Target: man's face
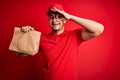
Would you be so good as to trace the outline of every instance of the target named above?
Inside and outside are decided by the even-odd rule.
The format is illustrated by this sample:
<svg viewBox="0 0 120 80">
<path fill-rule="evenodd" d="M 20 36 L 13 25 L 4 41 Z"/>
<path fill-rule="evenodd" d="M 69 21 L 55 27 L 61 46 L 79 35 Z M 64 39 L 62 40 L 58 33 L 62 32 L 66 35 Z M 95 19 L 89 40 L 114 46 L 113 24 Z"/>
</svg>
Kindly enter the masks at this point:
<svg viewBox="0 0 120 80">
<path fill-rule="evenodd" d="M 51 27 L 53 31 L 59 31 L 64 29 L 64 24 L 66 21 L 64 17 L 62 16 L 64 15 L 51 13 L 49 16 L 49 22 Z"/>
</svg>

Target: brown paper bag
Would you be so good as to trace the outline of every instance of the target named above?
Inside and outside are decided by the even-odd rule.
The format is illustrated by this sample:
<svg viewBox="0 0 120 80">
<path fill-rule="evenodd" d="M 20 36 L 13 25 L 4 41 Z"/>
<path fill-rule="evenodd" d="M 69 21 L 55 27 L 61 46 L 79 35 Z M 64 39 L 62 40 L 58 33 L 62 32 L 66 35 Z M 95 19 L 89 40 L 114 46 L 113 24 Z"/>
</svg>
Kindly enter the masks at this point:
<svg viewBox="0 0 120 80">
<path fill-rule="evenodd" d="M 22 53 L 30 55 L 34 55 L 38 52 L 39 48 L 39 45 L 41 33 L 37 31 L 33 30 L 34 31 L 30 31 L 25 33 L 21 31 L 21 28 L 19 28 L 15 27 L 14 30 L 14 32 L 12 40 L 9 47 L 9 50 L 15 51 L 21 53 Z"/>
</svg>

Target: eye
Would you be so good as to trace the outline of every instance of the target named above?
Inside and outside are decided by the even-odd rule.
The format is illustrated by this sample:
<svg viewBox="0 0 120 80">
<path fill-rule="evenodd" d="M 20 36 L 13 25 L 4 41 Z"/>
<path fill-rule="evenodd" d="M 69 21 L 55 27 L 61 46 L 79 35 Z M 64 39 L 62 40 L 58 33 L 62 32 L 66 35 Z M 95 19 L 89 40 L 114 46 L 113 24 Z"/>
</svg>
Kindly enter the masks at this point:
<svg viewBox="0 0 120 80">
<path fill-rule="evenodd" d="M 54 19 L 54 16 L 53 15 L 49 15 L 49 19 Z"/>
<path fill-rule="evenodd" d="M 58 18 L 61 19 L 62 17 L 62 15 L 58 15 Z"/>
</svg>

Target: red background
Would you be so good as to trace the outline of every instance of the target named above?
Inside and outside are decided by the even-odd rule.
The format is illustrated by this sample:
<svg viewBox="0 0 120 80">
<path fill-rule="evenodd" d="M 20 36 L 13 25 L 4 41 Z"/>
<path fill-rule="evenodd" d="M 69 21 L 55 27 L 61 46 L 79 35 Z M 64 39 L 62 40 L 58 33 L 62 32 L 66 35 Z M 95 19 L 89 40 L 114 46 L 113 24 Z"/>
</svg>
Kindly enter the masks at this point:
<svg viewBox="0 0 120 80">
<path fill-rule="evenodd" d="M 27 57 L 20 57 L 16 56 L 14 52 L 8 50 L 9 45 L 12 38 L 13 30 L 15 26 L 21 27 L 25 25 L 29 25 L 34 27 L 37 30 L 43 32 L 50 32 L 50 28 L 48 22 L 47 16 L 45 14 L 48 6 L 52 3 L 58 3 L 62 4 L 67 12 L 74 15 L 95 20 L 101 23 L 105 26 L 105 30 L 103 34 L 98 37 L 85 42 L 80 46 L 79 59 L 79 72 L 80 80 L 120 80 L 120 52 L 118 46 L 120 46 L 119 41 L 120 41 L 119 34 L 120 21 L 119 20 L 120 18 L 119 13 L 120 15 L 119 7 L 120 9 L 120 4 L 119 0 L 64 0 L 60 1 L 56 0 L 1 0 L 0 3 L 0 55 L 0 80 L 40 80 L 41 68 L 42 68 L 43 58 L 40 53 L 32 57 L 31 56 Z M 73 29 L 78 28 L 80 27 L 76 24 L 70 21 L 68 21 L 65 28 L 68 29 Z"/>
</svg>

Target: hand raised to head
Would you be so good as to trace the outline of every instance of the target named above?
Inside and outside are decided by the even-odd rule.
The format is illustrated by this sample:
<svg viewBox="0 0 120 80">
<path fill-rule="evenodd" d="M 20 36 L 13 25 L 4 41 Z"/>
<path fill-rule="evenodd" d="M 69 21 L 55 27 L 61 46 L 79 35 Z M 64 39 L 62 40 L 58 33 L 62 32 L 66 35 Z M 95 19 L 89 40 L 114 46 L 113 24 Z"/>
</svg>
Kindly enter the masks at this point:
<svg viewBox="0 0 120 80">
<path fill-rule="evenodd" d="M 57 12 L 61 14 L 68 20 L 71 18 L 71 15 L 67 13 L 63 10 L 60 10 L 55 7 L 54 7 L 50 9 L 54 12 Z"/>
</svg>

